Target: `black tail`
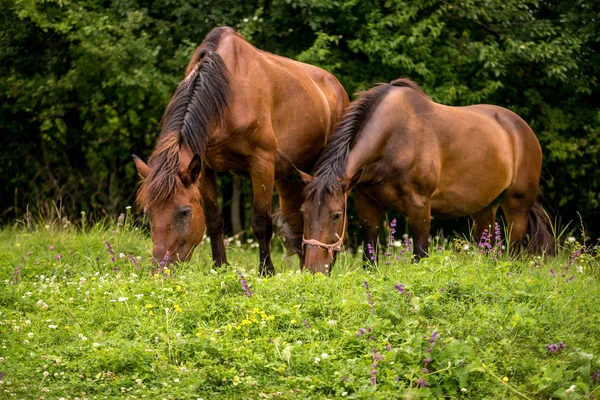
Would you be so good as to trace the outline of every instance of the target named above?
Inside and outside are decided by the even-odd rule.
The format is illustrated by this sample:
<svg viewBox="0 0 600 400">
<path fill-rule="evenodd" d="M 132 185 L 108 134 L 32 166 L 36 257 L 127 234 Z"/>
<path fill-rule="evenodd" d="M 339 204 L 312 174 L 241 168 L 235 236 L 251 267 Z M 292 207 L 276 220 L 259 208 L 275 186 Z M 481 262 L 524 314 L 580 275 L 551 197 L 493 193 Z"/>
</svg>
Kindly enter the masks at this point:
<svg viewBox="0 0 600 400">
<path fill-rule="evenodd" d="M 536 202 L 530 211 L 528 218 L 528 228 L 527 232 L 529 239 L 528 248 L 533 252 L 537 254 L 544 252 L 547 254 L 555 254 L 554 238 L 549 228 L 551 222 L 548 214 L 538 201 Z"/>
</svg>

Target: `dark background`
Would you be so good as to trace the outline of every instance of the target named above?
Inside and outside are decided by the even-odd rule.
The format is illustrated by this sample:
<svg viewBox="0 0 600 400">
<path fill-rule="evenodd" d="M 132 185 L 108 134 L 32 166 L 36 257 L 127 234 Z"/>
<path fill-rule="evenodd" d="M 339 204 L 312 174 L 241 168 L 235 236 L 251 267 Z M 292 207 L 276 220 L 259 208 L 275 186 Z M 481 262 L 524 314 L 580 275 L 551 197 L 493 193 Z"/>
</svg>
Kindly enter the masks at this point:
<svg viewBox="0 0 600 400">
<path fill-rule="evenodd" d="M 509 108 L 523 117 L 537 133 L 545 154 L 542 187 L 550 210 L 564 224 L 574 219 L 571 229 L 579 229 L 579 211 L 590 235 L 600 235 L 600 181 L 598 173 L 600 142 L 599 50 L 600 8 L 598 1 L 522 1 L 508 0 L 430 1 L 314 0 L 214 1 L 136 0 L 23 2 L 0 0 L 0 220 L 6 224 L 25 217 L 26 211 L 43 220 L 60 216 L 78 220 L 81 210 L 93 218 L 117 215 L 134 202 L 138 181 L 130 153 L 147 159 L 159 133 L 158 122 L 196 46 L 214 26 L 227 25 L 237 28 L 254 46 L 320 66 L 334 73 L 350 93 L 403 76 L 415 80 L 436 101 L 453 106 L 487 102 Z M 251 193 L 248 180 L 240 181 L 235 190 L 242 194 L 240 224 L 247 228 Z M 460 221 L 434 222 L 434 229 L 465 230 L 466 218 Z M 235 184 L 229 175 L 220 176 L 226 208 Z M 233 230 L 228 217 L 229 234 Z"/>
</svg>

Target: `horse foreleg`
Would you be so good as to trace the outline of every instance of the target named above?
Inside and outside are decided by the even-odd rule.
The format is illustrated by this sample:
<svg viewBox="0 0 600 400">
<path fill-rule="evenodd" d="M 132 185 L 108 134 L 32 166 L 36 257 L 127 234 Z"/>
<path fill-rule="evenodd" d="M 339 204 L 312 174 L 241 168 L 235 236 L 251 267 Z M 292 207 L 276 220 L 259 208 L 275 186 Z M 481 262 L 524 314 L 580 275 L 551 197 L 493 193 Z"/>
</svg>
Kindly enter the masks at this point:
<svg viewBox="0 0 600 400">
<path fill-rule="evenodd" d="M 421 195 L 413 194 L 407 204 L 407 209 L 406 214 L 409 220 L 409 227 L 413 237 L 413 254 L 416 261 L 428 256 L 428 250 L 431 215 L 431 202 L 429 197 Z"/>
<path fill-rule="evenodd" d="M 252 227 L 259 243 L 260 258 L 259 273 L 262 275 L 275 273 L 270 254 L 270 247 L 273 231 L 271 215 L 271 209 L 274 181 L 274 157 L 269 153 L 257 151 L 254 156 L 250 172 L 252 182 L 253 196 L 253 206 Z"/>
<path fill-rule="evenodd" d="M 469 215 L 473 221 L 474 225 L 474 240 L 478 242 L 482 239 L 483 231 L 487 229 L 489 235 L 491 232 L 492 238 L 491 243 L 500 245 L 500 243 L 495 243 L 495 237 L 493 233 L 495 228 L 496 216 L 497 210 L 499 205 L 494 203 L 493 203 L 488 206 L 482 210 L 476 213 Z"/>
<path fill-rule="evenodd" d="M 355 206 L 363 234 L 365 238 L 363 249 L 363 262 L 365 267 L 376 263 L 377 257 L 377 253 L 379 229 L 383 208 L 374 203 L 374 202 L 358 190 L 355 190 Z"/>
<path fill-rule="evenodd" d="M 210 238 L 213 260 L 217 267 L 227 263 L 226 255 L 223 236 L 223 218 L 218 203 L 217 189 L 214 170 L 210 169 L 204 163 L 200 181 L 200 189 L 202 200 L 203 209 L 205 214 L 207 231 Z"/>
<path fill-rule="evenodd" d="M 300 268 L 302 269 L 304 265 L 304 254 L 302 250 L 303 220 L 300 210 L 303 200 L 302 191 L 305 186 L 295 180 L 289 180 L 282 178 L 275 182 L 280 199 L 280 206 L 283 218 L 288 226 L 291 244 L 295 253 L 298 254 L 300 261 Z"/>
</svg>

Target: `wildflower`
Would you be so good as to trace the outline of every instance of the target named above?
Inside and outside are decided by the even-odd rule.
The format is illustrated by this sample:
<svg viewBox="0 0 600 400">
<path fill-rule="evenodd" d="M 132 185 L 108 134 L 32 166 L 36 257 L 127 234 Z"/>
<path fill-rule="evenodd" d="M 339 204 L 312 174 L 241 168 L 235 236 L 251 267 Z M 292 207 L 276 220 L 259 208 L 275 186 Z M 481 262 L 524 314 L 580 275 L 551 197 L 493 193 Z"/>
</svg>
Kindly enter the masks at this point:
<svg viewBox="0 0 600 400">
<path fill-rule="evenodd" d="M 50 249 L 51 251 L 55 249 L 54 245 L 50 245 L 49 247 L 49 251 Z"/>
<path fill-rule="evenodd" d="M 27 334 L 28 338 L 31 338 L 29 339 L 33 338 L 34 334 L 31 332 L 30 332 Z"/>
<path fill-rule="evenodd" d="M 423 361 L 424 364 L 426 365 L 430 363 L 431 363 L 432 359 L 430 358 L 425 358 Z"/>
<path fill-rule="evenodd" d="M 111 262 L 115 263 L 114 251 L 111 246 L 110 242 L 109 241 L 105 241 L 106 247 L 109 254 L 111 258 Z"/>
<path fill-rule="evenodd" d="M 62 258 L 62 254 L 58 253 L 55 257 L 55 258 L 60 260 Z"/>
<path fill-rule="evenodd" d="M 136 259 L 132 255 L 128 254 L 127 256 L 133 265 L 136 269 L 137 270 L 141 269 Z"/>
<path fill-rule="evenodd" d="M 508 383 L 509 379 L 506 375 L 505 377 L 503 377 L 502 381 L 506 383 L 507 381 Z"/>
<path fill-rule="evenodd" d="M 371 381 L 371 385 L 375 385 L 376 383 L 376 376 L 377 370 L 374 369 L 370 371 L 371 376 L 370 381 Z"/>
<path fill-rule="evenodd" d="M 310 326 L 307 320 L 304 320 L 303 323 L 306 329 L 310 329 Z"/>
<path fill-rule="evenodd" d="M 429 382 L 423 378 L 421 377 L 416 381 L 417 385 L 421 388 L 425 387 L 429 385 Z"/>
<path fill-rule="evenodd" d="M 360 328 L 356 334 L 356 338 L 357 337 L 363 336 L 366 332 L 366 331 L 364 328 Z"/>
<path fill-rule="evenodd" d="M 363 285 L 365 288 L 368 302 L 371 312 L 372 315 L 375 315 L 376 311 L 375 313 L 374 303 L 372 299 L 371 293 L 369 289 L 369 285 L 367 281 L 368 280 L 364 280 L 364 284 Z"/>
<path fill-rule="evenodd" d="M 330 356 L 326 353 L 322 353 L 321 356 L 322 359 L 326 359 Z"/>
<path fill-rule="evenodd" d="M 429 371 L 425 366 L 424 368 L 423 366 L 422 371 L 424 374 L 428 374 L 429 372 Z"/>
<path fill-rule="evenodd" d="M 123 213 L 121 213 L 118 218 L 117 222 L 117 226 L 120 227 L 122 227 L 124 223 L 125 218 L 125 214 Z"/>
<path fill-rule="evenodd" d="M 314 362 L 316 364 L 317 364 L 322 360 L 318 357 L 315 357 Z"/>
<path fill-rule="evenodd" d="M 96 342 L 92 343 L 92 346 L 94 347 L 98 347 L 101 345 L 99 344 L 101 343 Z"/>
<path fill-rule="evenodd" d="M 566 388 L 565 393 L 571 393 L 575 391 L 576 385 L 571 385 L 567 390 Z"/>
<path fill-rule="evenodd" d="M 53 329 L 57 329 L 57 325 L 51 324 L 47 326 L 49 327 L 47 328 Z"/>
<path fill-rule="evenodd" d="M 345 382 L 347 383 L 349 381 L 347 376 L 342 376 L 340 379 Z"/>
<path fill-rule="evenodd" d="M 434 345 L 439 335 L 437 331 L 434 331 L 430 338 L 428 340 L 431 345 Z"/>
<path fill-rule="evenodd" d="M 124 302 L 128 300 L 128 298 L 126 297 L 119 297 L 118 300 L 120 302 Z"/>
<path fill-rule="evenodd" d="M 405 285 L 403 284 L 396 284 L 394 287 L 397 291 L 401 293 L 405 293 L 406 292 L 405 287 Z"/>
<path fill-rule="evenodd" d="M 245 295 L 250 298 L 252 297 L 252 292 L 251 292 L 247 283 L 242 273 L 238 270 L 236 271 L 240 279 L 242 288 L 243 288 L 244 292 Z"/>
<path fill-rule="evenodd" d="M 594 381 L 598 380 L 599 378 L 600 380 L 600 370 L 598 370 L 592 377 L 591 379 Z"/>
<path fill-rule="evenodd" d="M 372 261 L 375 261 L 376 259 L 376 255 L 374 253 L 374 249 L 371 243 L 367 243 L 367 247 L 369 255 L 369 259 Z"/>
</svg>

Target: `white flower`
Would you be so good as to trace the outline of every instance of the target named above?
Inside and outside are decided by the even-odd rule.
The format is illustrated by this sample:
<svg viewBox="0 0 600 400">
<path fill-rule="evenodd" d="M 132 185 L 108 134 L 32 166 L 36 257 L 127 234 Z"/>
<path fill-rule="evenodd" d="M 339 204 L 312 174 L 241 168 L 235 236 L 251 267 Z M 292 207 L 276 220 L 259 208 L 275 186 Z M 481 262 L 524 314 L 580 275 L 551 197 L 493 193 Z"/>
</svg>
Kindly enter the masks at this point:
<svg viewBox="0 0 600 400">
<path fill-rule="evenodd" d="M 566 389 L 565 393 L 571 393 L 575 391 L 576 386 L 574 385 L 571 386 L 567 389 Z"/>
<path fill-rule="evenodd" d="M 119 297 L 118 300 L 120 302 L 124 302 L 128 300 L 128 298 L 126 297 Z"/>
<path fill-rule="evenodd" d="M 26 326 L 27 325 L 30 325 L 31 323 L 31 322 L 29 319 L 25 321 Z"/>
<path fill-rule="evenodd" d="M 302 345 L 303 342 L 300 340 L 298 340 L 297 343 L 297 345 Z"/>
<path fill-rule="evenodd" d="M 50 374 L 49 373 L 48 371 L 44 371 L 43 374 L 44 377 L 46 377 Z"/>
<path fill-rule="evenodd" d="M 128 210 L 129 210 L 133 207 L 131 206 L 127 206 L 125 207 L 127 211 Z"/>
<path fill-rule="evenodd" d="M 101 345 L 97 342 L 95 342 L 91 345 L 93 345 L 93 347 L 98 347 Z"/>
<path fill-rule="evenodd" d="M 334 326 L 337 324 L 337 321 L 333 320 L 329 320 L 328 323 L 329 325 Z"/>
<path fill-rule="evenodd" d="M 31 332 L 30 332 L 27 334 L 28 338 L 31 338 L 29 339 L 33 338 L 34 334 Z"/>
<path fill-rule="evenodd" d="M 463 250 L 467 251 L 468 249 L 469 251 L 470 246 L 467 244 L 466 243 L 463 247 Z"/>
<path fill-rule="evenodd" d="M 138 378 L 138 379 L 135 380 L 135 381 L 137 385 L 141 385 L 142 381 L 142 380 Z"/>
<path fill-rule="evenodd" d="M 571 236 L 567 238 L 568 241 L 572 243 L 576 241 L 576 238 L 572 236 Z"/>
<path fill-rule="evenodd" d="M 138 300 L 142 298 L 144 295 L 142 294 L 136 294 L 135 296 Z"/>
<path fill-rule="evenodd" d="M 47 309 L 48 307 L 48 305 L 41 299 L 36 302 L 36 306 L 37 306 L 43 309 Z"/>
<path fill-rule="evenodd" d="M 57 325 L 51 324 L 47 326 L 51 329 L 57 329 Z"/>
<path fill-rule="evenodd" d="M 321 356 L 322 359 L 325 359 L 329 357 L 330 356 L 326 353 L 322 353 Z"/>
<path fill-rule="evenodd" d="M 86 341 L 89 339 L 86 337 L 82 334 L 78 334 L 78 336 L 82 341 Z"/>
<path fill-rule="evenodd" d="M 461 392 L 466 393 L 467 392 L 467 388 L 463 388 L 465 387 L 461 388 Z"/>
<path fill-rule="evenodd" d="M 318 357 L 315 357 L 314 362 L 316 364 L 317 364 L 322 360 Z"/>
<path fill-rule="evenodd" d="M 119 258 L 122 259 L 126 256 L 125 255 L 124 253 L 119 253 Z"/>
<path fill-rule="evenodd" d="M 176 383 L 178 383 L 180 380 L 177 378 L 175 378 L 174 381 Z"/>
<path fill-rule="evenodd" d="M 4 357 L 0 357 L 0 363 L 5 361 Z"/>
<path fill-rule="evenodd" d="M 342 398 L 343 397 L 347 396 L 348 393 L 345 391 L 341 393 Z"/>
<path fill-rule="evenodd" d="M 29 340 L 25 339 L 24 342 L 25 345 L 28 345 L 29 344 Z"/>
</svg>

